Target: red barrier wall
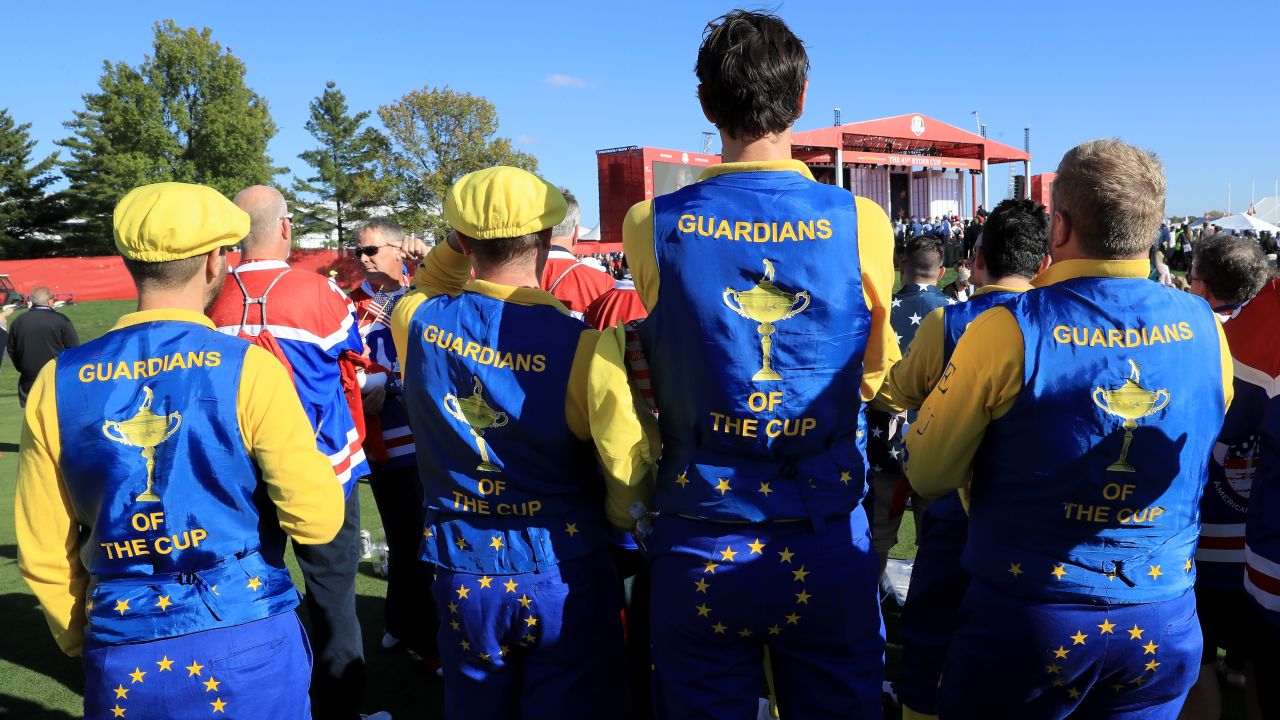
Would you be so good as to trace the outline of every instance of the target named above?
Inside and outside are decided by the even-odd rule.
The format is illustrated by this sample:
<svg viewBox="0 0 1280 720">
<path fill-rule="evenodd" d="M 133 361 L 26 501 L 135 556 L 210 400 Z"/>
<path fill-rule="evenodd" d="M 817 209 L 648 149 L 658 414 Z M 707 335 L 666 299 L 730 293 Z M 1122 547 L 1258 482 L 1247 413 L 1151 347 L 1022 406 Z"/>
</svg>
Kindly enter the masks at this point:
<svg viewBox="0 0 1280 720">
<path fill-rule="evenodd" d="M 137 297 L 136 289 L 119 256 L 104 256 L 85 258 L 56 258 L 8 261 L 0 261 L 0 274 L 7 274 L 20 292 L 28 295 L 34 287 L 48 286 L 55 294 L 70 294 L 78 302 L 101 300 L 132 299 Z M 354 288 L 361 280 L 361 274 L 357 260 L 348 253 L 341 253 L 336 250 L 296 250 L 290 255 L 289 262 L 295 269 L 311 271 L 326 275 L 332 270 L 338 271 L 337 281 L 344 288 Z M 234 252 L 228 255 L 228 263 L 232 267 L 239 262 L 240 253 Z"/>
</svg>

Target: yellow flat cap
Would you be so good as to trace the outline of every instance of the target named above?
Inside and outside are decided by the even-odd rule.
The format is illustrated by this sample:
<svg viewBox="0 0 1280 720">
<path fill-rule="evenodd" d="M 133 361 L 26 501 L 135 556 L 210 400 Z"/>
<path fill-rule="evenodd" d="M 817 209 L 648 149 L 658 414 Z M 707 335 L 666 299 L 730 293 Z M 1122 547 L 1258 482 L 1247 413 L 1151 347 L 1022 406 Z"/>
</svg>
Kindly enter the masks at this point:
<svg viewBox="0 0 1280 720">
<path fill-rule="evenodd" d="M 113 216 L 113 231 L 116 247 L 124 257 L 144 262 L 160 262 L 183 259 L 206 253 L 216 248 L 236 244 L 250 233 L 250 216 L 216 190 L 206 186 L 165 181 L 132 189 L 116 206 Z"/>
<path fill-rule="evenodd" d="M 450 226 L 460 233 L 474 239 L 495 239 L 517 237 L 553 227 L 564 219 L 567 211 L 566 200 L 558 189 L 530 172 L 514 167 L 496 166 L 468 174 L 457 181 L 448 191 L 444 205 L 445 216 Z"/>
</svg>

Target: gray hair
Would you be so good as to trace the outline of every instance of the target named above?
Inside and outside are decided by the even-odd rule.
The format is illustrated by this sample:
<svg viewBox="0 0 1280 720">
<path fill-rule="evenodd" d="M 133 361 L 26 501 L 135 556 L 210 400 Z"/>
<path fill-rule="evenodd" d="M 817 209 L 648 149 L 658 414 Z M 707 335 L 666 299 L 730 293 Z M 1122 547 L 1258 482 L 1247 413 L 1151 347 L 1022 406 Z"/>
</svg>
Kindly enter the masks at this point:
<svg viewBox="0 0 1280 720">
<path fill-rule="evenodd" d="M 354 234 L 355 241 L 358 243 L 363 235 L 367 232 L 377 233 L 385 240 L 390 243 L 400 243 L 405 236 L 402 228 L 397 222 L 389 218 L 373 218 L 358 226 Z"/>
<path fill-rule="evenodd" d="M 571 237 L 575 234 L 580 218 L 580 206 L 574 195 L 566 188 L 561 187 L 560 190 L 566 201 L 567 209 L 564 219 L 552 229 L 552 238 Z"/>
<path fill-rule="evenodd" d="M 30 301 L 34 305 L 49 306 L 53 295 L 49 288 L 45 287 L 37 287 L 31 291 Z"/>
</svg>

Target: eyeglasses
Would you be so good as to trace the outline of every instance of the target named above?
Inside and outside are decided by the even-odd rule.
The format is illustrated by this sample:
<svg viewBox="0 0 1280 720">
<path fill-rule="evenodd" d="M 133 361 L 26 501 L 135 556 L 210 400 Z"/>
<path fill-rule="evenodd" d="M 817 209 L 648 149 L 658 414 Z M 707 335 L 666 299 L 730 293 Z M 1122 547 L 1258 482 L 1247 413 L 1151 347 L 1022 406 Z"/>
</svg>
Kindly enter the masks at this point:
<svg viewBox="0 0 1280 720">
<path fill-rule="evenodd" d="M 277 219 L 284 220 L 291 220 L 293 216 L 293 213 L 286 213 L 283 215 L 278 217 Z"/>
<path fill-rule="evenodd" d="M 355 249 L 357 254 L 366 257 L 372 257 L 378 254 L 379 250 L 385 246 L 362 246 Z"/>
</svg>

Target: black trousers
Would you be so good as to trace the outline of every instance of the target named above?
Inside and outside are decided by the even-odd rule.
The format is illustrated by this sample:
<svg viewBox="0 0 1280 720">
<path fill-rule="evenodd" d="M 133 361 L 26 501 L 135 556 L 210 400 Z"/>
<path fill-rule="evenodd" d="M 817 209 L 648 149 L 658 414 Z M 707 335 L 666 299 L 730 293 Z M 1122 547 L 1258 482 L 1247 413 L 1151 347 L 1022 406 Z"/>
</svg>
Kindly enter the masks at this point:
<svg viewBox="0 0 1280 720">
<path fill-rule="evenodd" d="M 424 658 L 433 659 L 439 655 L 436 638 L 439 623 L 431 591 L 432 565 L 419 561 L 420 545 L 424 529 L 423 489 L 416 466 L 397 468 L 373 466 L 370 483 L 383 525 L 389 549 L 388 583 L 384 611 L 384 628 Z"/>
<path fill-rule="evenodd" d="M 365 664 L 360 626 L 356 611 L 355 580 L 360 554 L 360 516 L 358 488 L 353 490 L 347 501 L 343 526 L 331 542 L 321 545 L 293 545 L 304 579 L 306 605 L 309 618 L 309 635 L 314 655 L 314 662 L 310 692 L 314 720 L 352 720 L 358 717 L 365 681 Z M 320 481 L 335 482 L 331 477 Z"/>
</svg>

